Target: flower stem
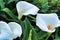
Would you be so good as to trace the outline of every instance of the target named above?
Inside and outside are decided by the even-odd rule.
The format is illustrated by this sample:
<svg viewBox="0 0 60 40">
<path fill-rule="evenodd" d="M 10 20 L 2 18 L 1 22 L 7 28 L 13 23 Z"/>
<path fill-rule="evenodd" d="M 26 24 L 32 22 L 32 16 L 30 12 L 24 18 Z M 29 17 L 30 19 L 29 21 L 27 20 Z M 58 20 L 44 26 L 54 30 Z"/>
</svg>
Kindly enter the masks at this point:
<svg viewBox="0 0 60 40">
<path fill-rule="evenodd" d="M 18 16 L 19 21 L 21 19 L 23 15 L 19 15 L 21 16 Z"/>
<path fill-rule="evenodd" d="M 48 40 L 49 36 L 50 38 L 51 33 L 48 33 L 48 35 L 45 40 Z"/>
</svg>

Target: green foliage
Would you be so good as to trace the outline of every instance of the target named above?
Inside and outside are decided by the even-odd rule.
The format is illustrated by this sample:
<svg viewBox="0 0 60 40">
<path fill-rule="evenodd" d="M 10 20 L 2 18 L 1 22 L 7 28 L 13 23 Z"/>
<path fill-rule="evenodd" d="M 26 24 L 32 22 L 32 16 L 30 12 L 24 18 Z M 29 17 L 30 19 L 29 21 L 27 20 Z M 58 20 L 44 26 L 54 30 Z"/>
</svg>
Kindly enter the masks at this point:
<svg viewBox="0 0 60 40">
<path fill-rule="evenodd" d="M 21 20 L 18 20 L 18 18 L 17 18 L 17 10 L 16 10 L 16 4 L 19 0 L 0 0 L 0 20 L 6 21 L 7 22 L 13 21 L 18 23 L 21 24 L 23 31 L 21 38 L 19 38 L 19 40 L 45 40 L 46 37 L 47 37 L 47 33 L 42 31 L 36 26 L 36 24 L 33 25 L 32 23 L 35 23 L 36 22 L 36 15 L 35 16 L 29 15 L 28 16 L 23 16 L 23 18 Z M 40 13 L 57 13 L 60 19 L 60 0 L 23 0 L 33 4 L 37 6 L 40 10 L 39 11 Z M 60 40 L 60 31 L 59 31 L 59 28 L 57 28 L 58 29 L 58 31 L 55 32 L 56 32 L 50 35 L 50 37 L 49 37 L 51 40 Z M 52 38 L 52 39 L 51 38 Z M 49 40 L 49 39 L 48 39 Z"/>
<path fill-rule="evenodd" d="M 4 4 L 5 6 L 5 2 L 2 0 L 0 0 L 0 5 L 1 9 L 5 7 Z"/>
<path fill-rule="evenodd" d="M 39 0 L 41 4 L 41 12 L 47 12 L 48 10 L 48 6 L 49 8 L 48 4 L 48 0 Z"/>
</svg>

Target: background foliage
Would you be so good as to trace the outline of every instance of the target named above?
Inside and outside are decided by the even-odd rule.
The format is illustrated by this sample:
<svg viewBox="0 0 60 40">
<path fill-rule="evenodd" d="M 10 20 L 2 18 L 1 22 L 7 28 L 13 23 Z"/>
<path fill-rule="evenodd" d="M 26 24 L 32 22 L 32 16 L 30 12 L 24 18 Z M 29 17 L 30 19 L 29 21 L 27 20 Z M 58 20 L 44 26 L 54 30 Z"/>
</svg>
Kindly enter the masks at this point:
<svg viewBox="0 0 60 40">
<path fill-rule="evenodd" d="M 46 38 L 48 34 L 47 33 L 42 31 L 37 27 L 35 23 L 36 15 L 34 16 L 30 15 L 26 16 L 22 16 L 24 17 L 20 20 L 19 21 L 17 17 L 18 15 L 16 8 L 16 3 L 19 1 L 26 1 L 35 5 L 40 9 L 39 12 L 40 13 L 57 13 L 57 14 L 60 19 L 60 13 L 59 15 L 60 11 L 60 0 L 0 0 L 0 21 L 4 21 L 8 23 L 9 22 L 14 21 L 12 22 L 17 22 L 18 23 L 22 26 L 23 32 L 22 36 L 19 38 L 19 37 L 16 39 L 13 40 L 45 40 L 45 38 Z M 56 28 L 56 31 L 52 34 L 51 35 L 48 39 L 49 40 L 60 40 L 60 29 L 59 31 L 60 28 Z"/>
</svg>

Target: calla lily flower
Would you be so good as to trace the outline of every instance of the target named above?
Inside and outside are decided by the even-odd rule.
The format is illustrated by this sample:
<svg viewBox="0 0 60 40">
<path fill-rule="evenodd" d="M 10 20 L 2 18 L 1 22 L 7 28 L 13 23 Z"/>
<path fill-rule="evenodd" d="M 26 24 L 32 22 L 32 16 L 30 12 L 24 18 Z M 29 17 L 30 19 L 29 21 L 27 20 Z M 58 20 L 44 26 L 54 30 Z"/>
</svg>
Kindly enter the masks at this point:
<svg viewBox="0 0 60 40">
<path fill-rule="evenodd" d="M 60 20 L 58 18 L 57 14 L 53 13 L 49 14 L 37 14 L 36 23 L 36 24 L 41 30 L 52 33 L 55 32 L 56 29 L 55 28 L 60 26 Z"/>
<path fill-rule="evenodd" d="M 10 28 L 7 23 L 3 22 L 4 21 L 0 21 L 0 40 L 11 40 L 12 39 L 10 35 L 11 35 L 11 31 Z"/>
<path fill-rule="evenodd" d="M 18 17 L 20 20 L 23 15 L 27 15 L 31 14 L 32 15 L 36 15 L 39 10 L 39 8 L 32 4 L 24 1 L 21 1 L 17 3 L 16 6 L 18 14 Z"/>
<path fill-rule="evenodd" d="M 22 28 L 21 27 L 18 23 L 12 22 L 11 22 L 7 24 L 6 22 L 0 21 L 0 40 L 12 40 L 16 38 L 21 36 L 22 32 Z"/>
<path fill-rule="evenodd" d="M 14 39 L 15 38 L 20 37 L 22 33 L 22 29 L 20 25 L 19 24 L 14 22 L 11 22 L 7 24 L 9 25 L 11 30 L 13 34 Z"/>
</svg>

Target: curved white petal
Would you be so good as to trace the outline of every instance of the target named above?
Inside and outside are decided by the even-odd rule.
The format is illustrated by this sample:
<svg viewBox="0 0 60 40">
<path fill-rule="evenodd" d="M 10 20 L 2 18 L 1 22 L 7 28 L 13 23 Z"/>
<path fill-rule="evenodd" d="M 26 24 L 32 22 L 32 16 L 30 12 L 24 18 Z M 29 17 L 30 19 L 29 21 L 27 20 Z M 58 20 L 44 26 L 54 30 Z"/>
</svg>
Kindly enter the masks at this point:
<svg viewBox="0 0 60 40">
<path fill-rule="evenodd" d="M 54 13 L 50 14 L 37 14 L 41 17 L 39 18 L 42 18 L 42 21 L 43 19 L 46 24 L 47 25 L 51 25 L 52 27 L 56 27 L 60 26 L 60 22 L 58 18 L 57 14 Z"/>
<path fill-rule="evenodd" d="M 58 20 L 55 24 L 55 25 L 53 26 L 58 27 L 60 26 L 60 20 Z"/>
<path fill-rule="evenodd" d="M 5 22 L 1 21 L 0 22 L 0 32 L 3 30 L 11 32 L 9 25 Z"/>
<path fill-rule="evenodd" d="M 14 38 L 19 37 L 20 37 L 22 33 L 22 29 L 20 25 L 19 24 L 14 22 L 10 22 L 9 25 L 12 32 L 14 36 Z"/>
<path fill-rule="evenodd" d="M 0 40 L 12 40 L 11 36 L 8 32 L 7 34 L 8 29 L 7 31 L 3 31 L 0 35 Z"/>
<path fill-rule="evenodd" d="M 44 19 L 43 21 L 39 15 L 37 15 L 36 21 L 36 25 L 42 30 L 44 31 L 48 31 L 46 23 L 45 24 Z"/>
<path fill-rule="evenodd" d="M 27 15 L 30 14 L 34 15 L 37 14 L 38 10 L 39 12 L 39 8 L 32 4 L 24 1 L 21 1 L 17 3 L 16 6 L 18 13 L 18 15 L 22 14 L 19 12 L 24 11 L 23 15 Z"/>
<path fill-rule="evenodd" d="M 31 9 L 27 11 L 26 11 L 24 15 L 30 15 L 28 14 L 36 15 L 38 11 L 38 9 L 33 8 Z"/>
<path fill-rule="evenodd" d="M 11 38 L 11 31 L 9 26 L 6 22 L 0 21 L 0 38 L 1 40 L 6 39 L 10 39 L 11 40 L 12 36 Z"/>
</svg>

